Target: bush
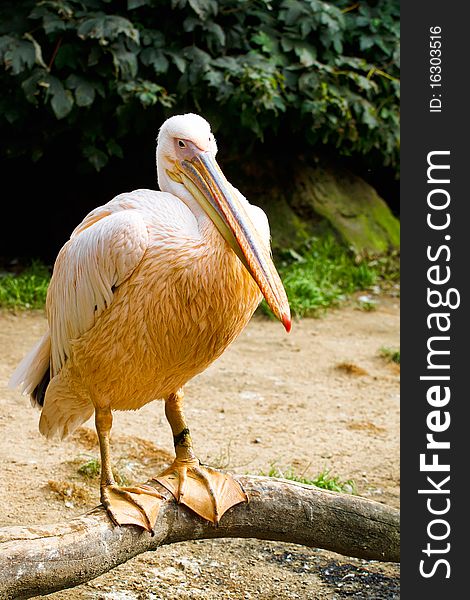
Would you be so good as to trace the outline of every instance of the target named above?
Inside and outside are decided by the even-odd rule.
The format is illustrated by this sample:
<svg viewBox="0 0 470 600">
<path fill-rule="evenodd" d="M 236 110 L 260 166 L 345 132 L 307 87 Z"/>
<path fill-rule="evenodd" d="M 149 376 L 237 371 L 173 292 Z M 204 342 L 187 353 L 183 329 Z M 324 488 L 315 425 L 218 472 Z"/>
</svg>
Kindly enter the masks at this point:
<svg viewBox="0 0 470 600">
<path fill-rule="evenodd" d="M 169 113 L 192 110 L 203 113 L 233 146 L 247 147 L 253 140 L 285 135 L 299 152 L 314 146 L 325 145 L 345 155 L 359 155 L 369 164 L 398 168 L 399 140 L 399 2 L 298 0 L 130 0 L 126 3 L 106 0 L 3 1 L 0 8 L 0 77 L 3 91 L 0 101 L 0 122 L 4 156 L 11 157 L 28 153 L 37 161 L 55 139 L 67 135 L 68 143 L 80 145 L 82 155 L 99 171 L 113 155 L 122 159 L 128 136 L 155 130 Z"/>
</svg>

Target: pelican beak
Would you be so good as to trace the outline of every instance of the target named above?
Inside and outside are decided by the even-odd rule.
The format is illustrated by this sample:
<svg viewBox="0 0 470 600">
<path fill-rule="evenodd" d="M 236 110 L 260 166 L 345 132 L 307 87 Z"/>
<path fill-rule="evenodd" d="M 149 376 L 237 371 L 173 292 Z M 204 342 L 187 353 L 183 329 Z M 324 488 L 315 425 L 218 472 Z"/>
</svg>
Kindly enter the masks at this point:
<svg viewBox="0 0 470 600">
<path fill-rule="evenodd" d="M 272 260 L 270 249 L 260 236 L 248 214 L 246 208 L 234 192 L 211 153 L 199 151 L 189 160 L 177 161 L 176 165 L 183 184 L 191 193 L 210 217 L 224 238 L 230 245 L 255 280 L 273 313 L 283 324 L 288 333 L 291 328 L 291 319 L 288 299 L 281 280 Z"/>
</svg>

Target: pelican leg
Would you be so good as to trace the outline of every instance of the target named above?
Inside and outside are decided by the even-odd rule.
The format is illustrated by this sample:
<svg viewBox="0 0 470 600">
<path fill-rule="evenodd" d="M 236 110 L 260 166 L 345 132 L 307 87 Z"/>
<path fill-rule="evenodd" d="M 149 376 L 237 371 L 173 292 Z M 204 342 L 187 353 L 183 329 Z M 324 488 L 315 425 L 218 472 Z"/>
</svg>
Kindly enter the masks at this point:
<svg viewBox="0 0 470 600">
<path fill-rule="evenodd" d="M 205 519 L 216 524 L 228 509 L 239 503 L 249 501 L 246 494 L 239 483 L 235 481 L 231 475 L 200 464 L 194 453 L 190 433 L 182 411 L 183 394 L 182 390 L 169 396 L 165 404 L 165 414 L 173 432 L 176 457 L 171 466 L 154 479 L 171 492 L 178 502 L 188 507 Z"/>
<path fill-rule="evenodd" d="M 112 425 L 112 414 L 109 408 L 104 409 L 96 408 L 95 413 L 95 423 L 99 441 L 101 460 L 101 471 L 100 494 L 101 501 L 111 520 L 116 525 L 133 524 L 138 525 L 152 533 L 160 508 L 161 504 L 164 499 L 155 489 L 145 484 L 129 487 L 119 487 L 116 483 L 112 471 L 110 452 L 110 433 Z"/>
</svg>

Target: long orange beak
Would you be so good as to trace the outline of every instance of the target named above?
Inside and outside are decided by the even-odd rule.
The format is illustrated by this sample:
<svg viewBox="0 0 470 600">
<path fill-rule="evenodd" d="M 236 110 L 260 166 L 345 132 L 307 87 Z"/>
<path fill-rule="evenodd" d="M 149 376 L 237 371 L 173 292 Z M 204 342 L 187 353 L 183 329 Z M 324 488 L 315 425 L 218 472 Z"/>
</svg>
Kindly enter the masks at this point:
<svg viewBox="0 0 470 600">
<path fill-rule="evenodd" d="M 190 160 L 184 160 L 177 163 L 185 186 L 198 201 L 213 221 L 223 237 L 230 245 L 255 280 L 273 313 L 283 324 L 288 333 L 291 328 L 291 320 L 290 309 L 286 293 L 281 280 L 272 260 L 270 250 L 258 233 L 243 204 L 235 194 L 212 154 L 208 152 L 199 152 Z"/>
</svg>

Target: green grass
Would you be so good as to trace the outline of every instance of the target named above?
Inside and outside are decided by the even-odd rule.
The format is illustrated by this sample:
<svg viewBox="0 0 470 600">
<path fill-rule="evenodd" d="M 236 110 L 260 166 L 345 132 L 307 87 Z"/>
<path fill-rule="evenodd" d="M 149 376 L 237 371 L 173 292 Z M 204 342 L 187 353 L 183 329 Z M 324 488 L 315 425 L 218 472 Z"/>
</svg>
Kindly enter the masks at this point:
<svg viewBox="0 0 470 600">
<path fill-rule="evenodd" d="M 379 351 L 380 356 L 381 356 L 389 362 L 393 362 L 397 364 L 400 364 L 400 349 L 395 349 L 387 347 L 381 347 Z"/>
<path fill-rule="evenodd" d="M 376 310 L 377 308 L 377 302 L 373 299 L 367 296 L 365 296 L 357 299 L 357 308 L 365 312 L 371 312 Z"/>
<path fill-rule="evenodd" d="M 353 293 L 360 290 L 369 290 L 375 286 L 384 287 L 398 280 L 398 261 L 396 257 L 389 257 L 369 259 L 358 259 L 350 250 L 340 243 L 332 233 L 323 237 L 312 239 L 301 254 L 291 250 L 287 253 L 285 259 L 278 262 L 279 271 L 288 295 L 292 314 L 298 317 L 318 316 L 323 310 L 342 303 Z M 266 314 L 271 313 L 263 301 L 262 309 Z"/>
<path fill-rule="evenodd" d="M 80 466 L 77 470 L 78 473 L 86 479 L 95 479 L 99 478 L 101 471 L 101 463 L 99 459 L 95 458 L 91 458 Z M 129 479 L 126 476 L 119 468 L 115 467 L 113 469 L 113 474 L 117 484 L 120 485 L 129 485 L 130 483 Z"/>
<path fill-rule="evenodd" d="M 99 459 L 92 458 L 80 466 L 77 470 L 78 473 L 88 479 L 92 479 L 98 477 L 100 473 L 101 468 Z"/>
<path fill-rule="evenodd" d="M 359 259 L 331 233 L 311 240 L 301 253 L 291 250 L 286 251 L 280 260 L 276 261 L 289 298 L 292 314 L 298 317 L 317 316 L 327 308 L 340 305 L 354 292 L 370 290 L 374 287 L 384 288 L 397 282 L 399 277 L 398 258 L 394 256 Z M 0 276 L 0 307 L 20 309 L 43 308 L 50 278 L 50 272 L 48 267 L 36 261 L 18 275 L 10 275 Z M 376 305 L 371 301 L 357 305 L 363 310 L 373 310 Z M 273 316 L 264 300 L 261 307 L 262 312 Z"/>
<path fill-rule="evenodd" d="M 275 465 L 271 465 L 271 467 L 267 474 L 268 477 L 272 477 L 281 478 L 309 485 L 315 486 L 319 488 L 337 492 L 355 494 L 356 492 L 356 488 L 355 483 L 351 480 L 342 481 L 338 476 L 331 476 L 329 470 L 326 469 L 319 473 L 315 478 L 311 479 L 304 476 L 295 474 L 292 468 L 282 469 Z M 264 472 L 262 475 L 266 475 Z"/>
<path fill-rule="evenodd" d="M 33 261 L 31 265 L 24 269 L 19 275 L 8 274 L 0 277 L 0 307 L 19 309 L 40 309 L 44 307 L 50 278 L 50 272 L 48 267 L 38 261 Z"/>
</svg>

